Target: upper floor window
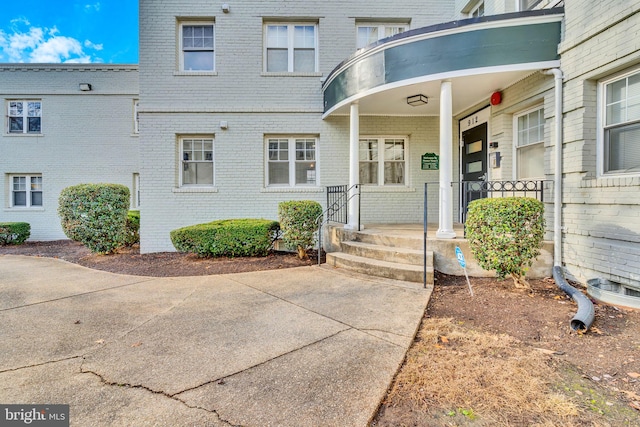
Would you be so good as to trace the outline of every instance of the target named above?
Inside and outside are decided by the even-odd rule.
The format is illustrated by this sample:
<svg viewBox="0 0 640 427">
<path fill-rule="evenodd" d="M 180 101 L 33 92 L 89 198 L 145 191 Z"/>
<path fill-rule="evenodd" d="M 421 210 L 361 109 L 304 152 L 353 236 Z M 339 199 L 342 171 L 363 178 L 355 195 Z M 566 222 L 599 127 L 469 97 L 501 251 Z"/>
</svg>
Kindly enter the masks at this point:
<svg viewBox="0 0 640 427">
<path fill-rule="evenodd" d="M 183 137 L 180 139 L 181 165 L 181 186 L 213 186 L 214 182 L 214 153 L 213 148 L 214 141 L 212 137 Z"/>
<path fill-rule="evenodd" d="M 524 112 L 515 116 L 516 130 L 516 175 L 517 179 L 544 178 L 544 154 L 545 150 L 544 143 L 544 111 L 542 107 L 536 107 L 535 109 Z"/>
<path fill-rule="evenodd" d="M 474 6 L 471 10 L 469 14 L 469 16 L 474 18 L 477 17 L 481 17 L 485 15 L 485 5 L 484 1 L 480 1 L 479 3 Z"/>
<path fill-rule="evenodd" d="M 265 51 L 264 55 L 265 67 L 266 72 L 312 73 L 318 71 L 317 60 L 317 24 L 282 24 L 274 23 L 265 25 Z"/>
<path fill-rule="evenodd" d="M 318 184 L 317 179 L 317 139 L 314 137 L 270 137 L 266 138 L 267 160 L 266 181 L 268 186 L 315 186 Z"/>
<path fill-rule="evenodd" d="M 381 39 L 389 37 L 408 30 L 408 24 L 392 24 L 362 23 L 356 25 L 357 33 L 356 48 L 359 49 L 364 47 Z"/>
<path fill-rule="evenodd" d="M 214 25 L 212 22 L 206 23 L 193 23 L 189 22 L 180 24 L 180 44 L 181 56 L 180 71 L 214 71 L 214 54 L 215 50 L 214 35 Z"/>
<path fill-rule="evenodd" d="M 359 144 L 359 176 L 360 184 L 379 185 L 406 185 L 406 146 L 407 142 L 405 138 L 395 138 L 369 137 L 360 139 Z"/>
<path fill-rule="evenodd" d="M 11 196 L 10 207 L 23 207 L 27 208 L 32 207 L 41 207 L 43 204 L 43 198 L 42 175 L 12 175 L 10 179 Z"/>
<path fill-rule="evenodd" d="M 134 123 L 133 121 L 134 127 L 134 133 L 137 134 L 139 133 L 139 100 L 134 100 L 133 105 L 133 117 Z"/>
<path fill-rule="evenodd" d="M 13 100 L 8 102 L 8 133 L 38 134 L 41 133 L 41 127 L 42 105 L 41 101 L 37 100 Z"/>
<path fill-rule="evenodd" d="M 520 12 L 521 11 L 525 11 L 534 9 L 536 6 L 542 2 L 542 0 L 518 0 L 518 4 Z"/>
<path fill-rule="evenodd" d="M 601 92 L 600 100 L 602 110 L 601 131 L 603 158 L 603 173 L 615 173 L 640 172 L 640 71 L 637 69 L 632 72 L 612 80 L 602 82 L 600 86 Z"/>
</svg>

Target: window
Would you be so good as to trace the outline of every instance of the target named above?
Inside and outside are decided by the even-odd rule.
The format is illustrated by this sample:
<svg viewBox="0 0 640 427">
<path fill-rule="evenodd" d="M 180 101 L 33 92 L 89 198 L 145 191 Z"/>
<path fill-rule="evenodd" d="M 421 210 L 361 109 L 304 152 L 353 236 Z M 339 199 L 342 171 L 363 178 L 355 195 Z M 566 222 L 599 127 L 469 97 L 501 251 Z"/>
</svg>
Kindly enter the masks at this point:
<svg viewBox="0 0 640 427">
<path fill-rule="evenodd" d="M 266 72 L 281 72 L 312 73 L 317 71 L 317 26 L 314 24 L 269 24 L 265 26 L 265 68 Z"/>
<path fill-rule="evenodd" d="M 359 142 L 359 176 L 360 184 L 379 185 L 406 185 L 406 138 L 391 138 L 373 137 L 371 138 L 362 138 Z"/>
<path fill-rule="evenodd" d="M 534 9 L 542 0 L 519 0 L 519 10 L 521 11 L 525 11 Z"/>
<path fill-rule="evenodd" d="M 42 194 L 42 175 L 14 175 L 10 177 L 11 198 L 10 205 L 12 207 L 23 207 L 27 208 L 32 207 L 41 207 L 43 203 Z"/>
<path fill-rule="evenodd" d="M 408 30 L 408 24 L 385 24 L 363 23 L 356 26 L 357 32 L 356 48 L 359 49 L 384 38 L 389 37 Z"/>
<path fill-rule="evenodd" d="M 186 137 L 180 139 L 180 146 L 182 161 L 181 186 L 213 186 L 214 180 L 214 168 L 213 145 L 214 141 L 212 137 Z"/>
<path fill-rule="evenodd" d="M 614 172 L 618 173 L 635 172 L 640 172 L 640 72 L 636 70 L 615 80 L 606 81 L 600 85 L 603 92 L 602 134 L 603 140 L 603 171 L 607 173 Z"/>
<path fill-rule="evenodd" d="M 267 176 L 266 181 L 268 186 L 316 186 L 318 182 L 316 162 L 317 156 L 317 138 L 313 137 L 270 137 L 266 139 L 267 151 Z"/>
<path fill-rule="evenodd" d="M 214 71 L 214 23 L 190 23 L 188 24 L 181 24 L 180 29 L 181 61 L 181 71 Z"/>
<path fill-rule="evenodd" d="M 8 132 L 11 133 L 34 134 L 41 134 L 41 121 L 42 105 L 41 101 L 35 100 L 14 100 L 8 102 Z"/>
<path fill-rule="evenodd" d="M 473 18 L 485 16 L 485 6 L 484 1 L 480 1 L 476 6 L 472 8 L 469 14 L 469 16 L 473 17 Z"/>
<path fill-rule="evenodd" d="M 134 133 L 137 134 L 139 133 L 139 100 L 134 100 L 133 107 L 133 111 L 134 129 Z"/>
<path fill-rule="evenodd" d="M 517 130 L 516 137 L 516 173 L 517 179 L 523 179 L 540 178 L 544 177 L 544 114 L 543 108 L 537 107 L 536 109 L 527 111 L 515 116 L 515 126 Z"/>
<path fill-rule="evenodd" d="M 139 173 L 134 173 L 133 176 L 133 190 L 131 196 L 131 202 L 130 202 L 132 209 L 139 209 L 140 207 L 140 177 Z"/>
</svg>

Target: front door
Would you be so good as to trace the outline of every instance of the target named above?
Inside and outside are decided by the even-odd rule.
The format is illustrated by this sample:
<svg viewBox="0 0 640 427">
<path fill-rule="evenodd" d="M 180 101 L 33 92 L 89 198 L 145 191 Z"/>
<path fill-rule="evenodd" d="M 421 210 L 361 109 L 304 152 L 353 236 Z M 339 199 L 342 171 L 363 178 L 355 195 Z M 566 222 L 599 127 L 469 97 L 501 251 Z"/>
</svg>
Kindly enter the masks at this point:
<svg viewBox="0 0 640 427">
<path fill-rule="evenodd" d="M 477 199 L 486 197 L 487 193 L 483 189 L 483 185 L 480 181 L 485 181 L 487 178 L 487 123 L 485 122 L 462 132 L 462 175 L 463 181 L 462 190 L 463 210 L 463 222 L 466 218 L 466 213 L 469 202 Z"/>
</svg>

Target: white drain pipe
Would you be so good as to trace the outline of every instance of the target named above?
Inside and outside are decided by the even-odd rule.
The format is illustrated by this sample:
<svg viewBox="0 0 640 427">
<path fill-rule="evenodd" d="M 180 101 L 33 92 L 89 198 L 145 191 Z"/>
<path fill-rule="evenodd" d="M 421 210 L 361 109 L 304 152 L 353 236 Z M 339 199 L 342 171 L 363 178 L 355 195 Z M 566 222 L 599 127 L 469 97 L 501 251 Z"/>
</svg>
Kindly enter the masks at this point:
<svg viewBox="0 0 640 427">
<path fill-rule="evenodd" d="M 554 190 L 554 266 L 562 266 L 562 179 L 563 173 L 562 166 L 563 144 L 563 72 L 558 68 L 543 71 L 543 74 L 554 76 L 555 86 L 555 167 Z"/>
</svg>

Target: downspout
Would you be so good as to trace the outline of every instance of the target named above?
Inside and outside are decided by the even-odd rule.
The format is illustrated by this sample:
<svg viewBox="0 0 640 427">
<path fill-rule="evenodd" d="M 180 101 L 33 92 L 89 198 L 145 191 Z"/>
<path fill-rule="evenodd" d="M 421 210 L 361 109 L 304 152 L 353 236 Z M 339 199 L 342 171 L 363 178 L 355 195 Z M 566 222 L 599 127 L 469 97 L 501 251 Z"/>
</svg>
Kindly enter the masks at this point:
<svg viewBox="0 0 640 427">
<path fill-rule="evenodd" d="M 569 284 L 564 277 L 562 266 L 562 178 L 563 174 L 562 165 L 563 143 L 563 72 L 558 68 L 542 71 L 546 75 L 553 75 L 555 84 L 555 166 L 554 189 L 554 258 L 553 277 L 558 287 L 571 296 L 578 306 L 578 310 L 570 323 L 572 329 L 578 331 L 586 331 L 594 321 L 595 313 L 592 301 L 580 291 Z"/>
</svg>

